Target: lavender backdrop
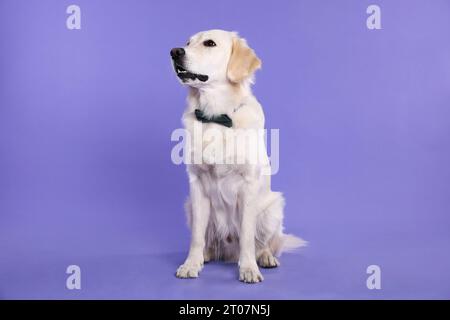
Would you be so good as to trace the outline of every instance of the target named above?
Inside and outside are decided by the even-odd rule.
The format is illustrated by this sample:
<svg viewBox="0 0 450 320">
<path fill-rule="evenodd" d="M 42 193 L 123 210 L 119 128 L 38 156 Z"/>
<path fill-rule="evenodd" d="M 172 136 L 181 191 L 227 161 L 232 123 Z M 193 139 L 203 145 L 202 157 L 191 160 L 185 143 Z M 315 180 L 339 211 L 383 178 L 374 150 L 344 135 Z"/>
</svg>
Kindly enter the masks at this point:
<svg viewBox="0 0 450 320">
<path fill-rule="evenodd" d="M 200 1 L 0 0 L 0 298 L 342 298 L 450 298 L 450 49 L 450 2 L 446 0 L 240 1 Z M 184 168 L 170 163 L 171 131 L 179 127 L 186 91 L 178 83 L 169 64 L 169 48 L 183 44 L 190 34 L 209 28 L 238 30 L 264 60 L 254 91 L 265 108 L 268 128 L 281 128 L 281 170 L 273 179 L 273 189 L 285 192 L 287 230 L 310 240 L 310 246 L 299 254 L 283 255 L 281 269 L 264 271 L 266 282 L 254 286 L 238 283 L 236 266 L 217 263 L 207 265 L 199 279 L 182 281 L 173 277 L 177 266 L 185 258 L 189 237 L 182 206 L 188 191 Z M 67 265 L 78 264 L 82 271 L 82 290 L 68 291 L 65 286 Z M 67 30 L 65 8 L 74 2 L 82 9 L 82 30 Z M 366 7 L 373 2 L 382 9 L 382 30 L 366 29 Z M 366 268 L 373 263 L 382 268 L 382 290 L 366 289 Z"/>
</svg>

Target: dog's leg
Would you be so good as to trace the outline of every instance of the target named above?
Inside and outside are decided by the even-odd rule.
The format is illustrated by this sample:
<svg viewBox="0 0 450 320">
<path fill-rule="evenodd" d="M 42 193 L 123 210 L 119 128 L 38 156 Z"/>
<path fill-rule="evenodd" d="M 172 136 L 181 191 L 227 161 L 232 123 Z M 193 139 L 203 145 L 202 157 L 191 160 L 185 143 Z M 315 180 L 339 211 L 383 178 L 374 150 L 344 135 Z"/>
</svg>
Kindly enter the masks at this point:
<svg viewBox="0 0 450 320">
<path fill-rule="evenodd" d="M 239 280 L 243 281 L 247 283 L 254 283 L 259 282 L 263 280 L 263 276 L 260 272 L 256 262 L 255 247 L 255 239 L 256 219 L 255 214 L 252 209 L 247 207 L 247 209 L 244 209 L 243 213 L 240 236 L 240 246 L 239 269 Z"/>
<path fill-rule="evenodd" d="M 239 276 L 239 280 L 248 283 L 256 283 L 262 281 L 263 277 L 259 270 L 256 260 L 255 249 L 256 226 L 257 220 L 257 216 L 259 212 L 257 208 L 256 197 L 257 191 L 256 189 L 258 184 L 250 182 L 245 188 L 242 194 L 242 205 L 240 237 Z"/>
<path fill-rule="evenodd" d="M 275 256 L 277 252 L 273 246 L 281 242 L 284 199 L 280 193 L 275 192 L 271 192 L 263 196 L 261 201 L 262 211 L 258 216 L 257 227 L 257 234 L 256 257 L 259 266 L 265 268 L 274 268 L 279 266 L 280 264 L 278 260 Z"/>
<path fill-rule="evenodd" d="M 191 215 L 191 240 L 189 253 L 187 258 L 183 264 L 177 269 L 176 276 L 180 278 L 196 278 L 203 267 L 204 261 L 205 237 L 210 214 L 210 201 L 203 192 L 201 183 L 199 179 L 192 179 L 190 186 L 190 193 L 192 209 Z"/>
</svg>

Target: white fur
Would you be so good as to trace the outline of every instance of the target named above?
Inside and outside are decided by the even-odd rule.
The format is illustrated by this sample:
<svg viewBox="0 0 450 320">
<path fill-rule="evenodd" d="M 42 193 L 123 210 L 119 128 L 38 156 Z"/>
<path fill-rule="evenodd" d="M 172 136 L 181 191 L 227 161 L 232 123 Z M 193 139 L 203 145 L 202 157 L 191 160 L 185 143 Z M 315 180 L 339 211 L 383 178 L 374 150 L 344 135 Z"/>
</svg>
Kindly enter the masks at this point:
<svg viewBox="0 0 450 320">
<path fill-rule="evenodd" d="M 265 151 L 265 161 L 257 165 L 243 164 L 191 164 L 187 166 L 190 186 L 190 196 L 186 203 L 187 218 L 192 234 L 189 253 L 185 262 L 177 271 L 177 277 L 197 277 L 205 261 L 218 259 L 239 262 L 239 280 L 250 283 L 263 281 L 258 265 L 265 267 L 277 267 L 279 263 L 275 256 L 285 250 L 305 245 L 302 240 L 291 235 L 283 234 L 283 215 L 284 199 L 281 193 L 271 191 L 269 175 L 261 175 L 262 168 L 270 165 Z M 241 129 L 264 129 L 264 114 L 261 106 L 251 92 L 253 73 L 239 83 L 231 83 L 227 76 L 227 70 L 233 47 L 233 40 L 239 37 L 236 33 L 219 30 L 213 30 L 199 33 L 190 38 L 189 45 L 185 46 L 186 56 L 185 67 L 191 72 L 209 75 L 209 80 L 204 83 L 198 80 L 190 80 L 184 83 L 189 86 L 188 105 L 183 116 L 183 124 L 192 134 L 195 126 L 201 126 L 205 130 L 212 128 L 223 131 Z M 195 118 L 194 109 L 201 108 L 205 115 L 216 115 L 225 113 L 231 117 L 234 125 L 231 129 L 214 123 L 201 123 Z M 203 41 L 213 39 L 218 45 L 213 48 L 203 47 Z"/>
</svg>

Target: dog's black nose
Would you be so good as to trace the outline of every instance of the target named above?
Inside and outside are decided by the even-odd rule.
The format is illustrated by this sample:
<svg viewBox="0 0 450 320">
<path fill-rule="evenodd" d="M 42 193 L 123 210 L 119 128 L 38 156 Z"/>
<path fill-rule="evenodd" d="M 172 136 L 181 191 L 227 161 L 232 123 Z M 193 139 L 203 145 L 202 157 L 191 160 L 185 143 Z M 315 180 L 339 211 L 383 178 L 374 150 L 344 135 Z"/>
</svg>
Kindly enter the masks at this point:
<svg viewBox="0 0 450 320">
<path fill-rule="evenodd" d="M 183 57 L 185 54 L 185 50 L 182 48 L 173 48 L 170 52 L 171 57 L 174 59 Z"/>
</svg>

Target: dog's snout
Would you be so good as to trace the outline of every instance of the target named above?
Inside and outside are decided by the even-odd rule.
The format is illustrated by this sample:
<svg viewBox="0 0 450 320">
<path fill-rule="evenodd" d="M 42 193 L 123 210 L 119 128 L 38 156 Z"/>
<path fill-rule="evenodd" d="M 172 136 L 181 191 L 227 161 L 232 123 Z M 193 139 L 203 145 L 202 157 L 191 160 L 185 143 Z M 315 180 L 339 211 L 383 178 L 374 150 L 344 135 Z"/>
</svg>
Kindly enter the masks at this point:
<svg viewBox="0 0 450 320">
<path fill-rule="evenodd" d="M 173 48 L 170 52 L 171 57 L 174 59 L 180 58 L 184 56 L 185 54 L 185 50 L 182 48 Z"/>
</svg>

